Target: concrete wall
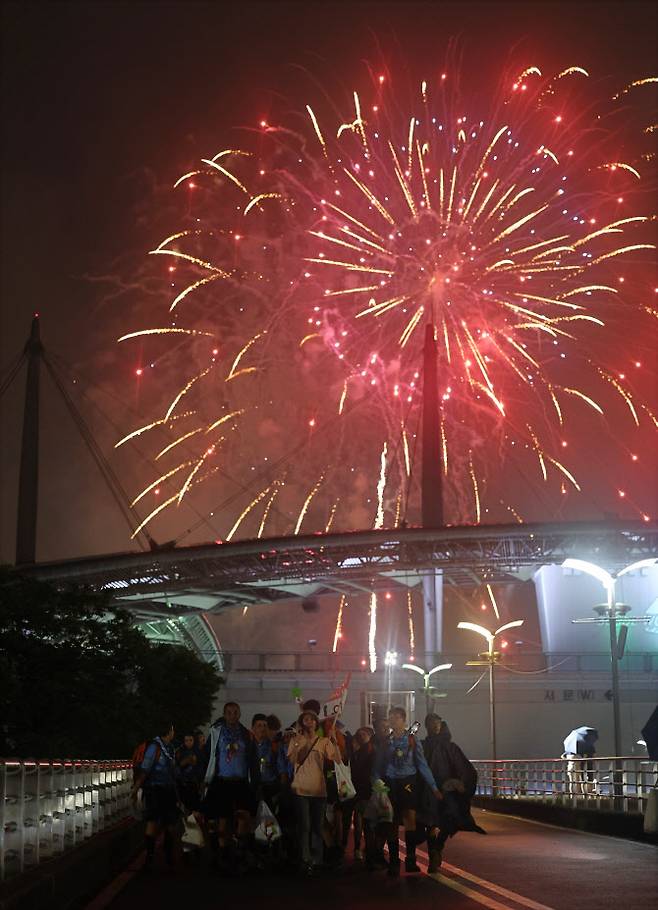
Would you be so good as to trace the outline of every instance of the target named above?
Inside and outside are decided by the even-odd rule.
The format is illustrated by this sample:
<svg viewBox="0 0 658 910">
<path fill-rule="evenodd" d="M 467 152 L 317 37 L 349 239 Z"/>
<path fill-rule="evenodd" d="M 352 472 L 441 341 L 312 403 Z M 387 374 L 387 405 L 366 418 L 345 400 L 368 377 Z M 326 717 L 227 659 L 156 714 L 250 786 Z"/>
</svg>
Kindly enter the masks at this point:
<svg viewBox="0 0 658 910">
<path fill-rule="evenodd" d="M 563 738 L 576 726 L 587 725 L 599 729 L 598 755 L 609 755 L 613 750 L 609 658 L 585 657 L 582 672 L 575 672 L 523 673 L 523 654 L 541 655 L 540 633 L 533 583 L 525 585 L 496 586 L 502 622 L 516 617 L 526 620 L 517 645 L 516 634 L 510 637 L 509 663 L 518 672 L 497 671 L 498 756 L 523 758 L 560 756 Z M 228 652 L 301 652 L 304 656 L 304 667 L 310 668 L 315 651 L 331 652 L 339 597 L 335 594 L 319 597 L 317 612 L 304 612 L 299 600 L 250 607 L 245 615 L 239 607 L 211 618 L 222 648 Z M 459 619 L 469 619 L 492 627 L 496 619 L 481 609 L 482 593 L 475 590 L 446 591 L 444 622 L 447 654 L 462 651 L 452 671 L 440 674 L 440 686 L 448 695 L 436 703 L 438 711 L 448 720 L 456 741 L 474 758 L 489 758 L 489 720 L 487 677 L 468 695 L 482 669 L 465 669 L 465 654 L 472 647 L 473 653 L 482 645 L 475 635 L 455 630 Z M 247 725 L 256 711 L 275 712 L 286 726 L 298 713 L 290 689 L 299 686 L 305 698 L 326 698 L 344 676 L 344 671 L 320 672 L 327 662 L 318 660 L 318 672 L 291 672 L 291 659 L 281 659 L 279 672 L 228 671 L 226 688 L 219 694 L 216 716 L 227 698 L 240 702 Z M 629 658 L 621 664 L 623 750 L 626 755 L 643 753 L 635 742 L 658 700 L 658 661 L 643 672 L 642 660 Z M 380 595 L 377 646 L 380 662 L 387 648 L 399 651 L 399 664 L 409 659 L 409 637 L 406 592 L 392 587 L 390 600 Z M 343 634 L 337 655 L 354 654 L 351 665 L 358 667 L 367 656 L 368 595 L 351 597 L 343 616 Z M 364 721 L 362 707 L 368 692 L 386 693 L 387 681 L 382 672 L 354 674 L 344 718 L 352 731 Z M 422 599 L 419 591 L 413 592 L 413 606 L 417 654 L 422 656 Z M 391 684 L 394 690 L 408 690 L 418 684 L 419 676 L 397 669 Z M 417 718 L 424 719 L 424 697 L 418 697 Z"/>
<path fill-rule="evenodd" d="M 558 757 L 563 750 L 562 741 L 573 728 L 584 725 L 596 727 L 599 731 L 597 754 L 603 756 L 613 754 L 612 705 L 606 697 L 610 681 L 604 674 L 580 674 L 576 676 L 544 674 L 539 680 L 506 676 L 500 671 L 497 687 L 497 732 L 499 757 L 520 758 Z M 242 706 L 243 719 L 248 725 L 255 711 L 277 714 L 285 725 L 295 718 L 298 711 L 291 693 L 292 686 L 299 686 L 305 698 L 317 697 L 320 701 L 329 694 L 338 679 L 324 674 L 289 675 L 268 674 L 260 678 L 250 673 L 230 673 L 218 700 L 218 714 L 225 699 L 237 700 Z M 435 708 L 449 723 L 454 738 L 471 758 L 489 758 L 489 712 L 487 679 L 483 679 L 475 691 L 468 695 L 467 691 L 477 678 L 470 674 L 451 672 L 451 678 L 441 682 L 448 697 L 435 701 Z M 658 680 L 656 673 L 622 680 L 622 739 L 624 755 L 645 755 L 643 748 L 636 745 L 640 732 L 658 701 Z M 355 730 L 362 722 L 362 707 L 366 693 L 380 692 L 382 701 L 387 700 L 383 676 L 358 673 L 353 677 L 344 717 L 348 729 Z M 416 697 L 416 717 L 422 721 L 425 714 L 424 698 L 419 693 Z M 393 702 L 403 702 L 402 696 L 394 696 Z M 404 688 L 394 682 L 393 689 L 400 691 Z M 408 672 L 405 676 L 405 685 L 409 685 Z"/>
</svg>

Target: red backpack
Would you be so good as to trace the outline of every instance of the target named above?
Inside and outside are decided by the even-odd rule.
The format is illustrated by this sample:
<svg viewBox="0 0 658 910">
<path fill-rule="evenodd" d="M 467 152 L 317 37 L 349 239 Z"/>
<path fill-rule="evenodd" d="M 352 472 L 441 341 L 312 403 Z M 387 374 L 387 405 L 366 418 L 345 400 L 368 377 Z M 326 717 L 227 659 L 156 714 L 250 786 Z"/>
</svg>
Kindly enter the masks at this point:
<svg viewBox="0 0 658 910">
<path fill-rule="evenodd" d="M 159 760 L 161 753 L 161 748 L 158 742 L 154 740 L 150 741 L 146 740 L 136 746 L 131 759 L 132 764 L 133 780 L 140 773 L 146 750 L 153 743 L 156 747 L 156 751 L 154 761 L 151 770 L 153 769 Z M 147 778 L 150 772 L 147 772 Z"/>
</svg>

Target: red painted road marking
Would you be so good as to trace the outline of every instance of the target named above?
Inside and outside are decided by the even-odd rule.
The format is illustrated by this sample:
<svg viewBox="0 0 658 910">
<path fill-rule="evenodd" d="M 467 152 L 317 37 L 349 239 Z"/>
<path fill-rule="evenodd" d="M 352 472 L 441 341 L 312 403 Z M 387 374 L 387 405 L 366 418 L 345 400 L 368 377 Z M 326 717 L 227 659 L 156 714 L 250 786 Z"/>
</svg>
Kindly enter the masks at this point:
<svg viewBox="0 0 658 910">
<path fill-rule="evenodd" d="M 139 873 L 144 864 L 146 855 L 143 851 L 125 870 L 118 875 L 97 895 L 87 904 L 85 905 L 84 910 L 105 910 L 134 877 Z"/>
</svg>

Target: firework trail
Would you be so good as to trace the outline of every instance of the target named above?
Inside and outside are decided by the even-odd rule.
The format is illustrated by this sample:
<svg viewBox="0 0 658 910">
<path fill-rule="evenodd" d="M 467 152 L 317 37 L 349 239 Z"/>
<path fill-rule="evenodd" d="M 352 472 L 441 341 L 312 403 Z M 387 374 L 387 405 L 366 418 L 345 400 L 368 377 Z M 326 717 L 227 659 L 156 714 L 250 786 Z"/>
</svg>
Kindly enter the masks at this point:
<svg viewBox="0 0 658 910">
<path fill-rule="evenodd" d="M 431 321 L 440 348 L 441 436 L 448 516 L 453 523 L 487 521 L 488 504 L 519 519 L 529 499 L 542 503 L 545 492 L 580 493 L 588 481 L 581 471 L 589 456 L 566 441 L 574 426 L 606 439 L 624 421 L 618 456 L 638 461 L 625 439 L 640 422 L 657 424 L 649 403 L 640 399 L 639 361 L 619 350 L 621 330 L 646 340 L 655 329 L 656 305 L 648 301 L 647 264 L 654 259 L 647 203 L 654 187 L 655 157 L 639 153 L 638 136 L 651 136 L 652 128 L 633 115 L 632 99 L 656 80 L 641 79 L 592 105 L 589 73 L 575 65 L 548 77 L 535 66 L 504 80 L 488 106 L 462 100 L 449 73 L 421 82 L 404 115 L 381 75 L 366 92 L 353 93 L 349 115 L 334 123 L 307 104 L 291 127 L 260 123 L 256 151 L 225 149 L 175 181 L 175 193 L 189 193 L 188 221 L 151 251 L 166 261 L 174 289 L 154 327 L 132 329 L 120 341 L 152 345 L 178 363 L 154 420 L 120 440 L 171 428 L 172 441 L 157 453 L 175 458 L 135 499 L 164 488 L 174 509 L 199 486 L 199 473 L 212 467 L 214 516 L 220 538 L 299 532 L 303 521 L 317 528 L 385 527 L 418 520 L 418 470 L 413 472 L 420 404 L 423 328 Z M 626 501 L 636 515 L 646 516 L 644 503 Z M 516 494 L 519 472 L 526 486 L 525 503 Z M 208 443 L 208 434 L 223 423 L 224 436 Z"/>
</svg>

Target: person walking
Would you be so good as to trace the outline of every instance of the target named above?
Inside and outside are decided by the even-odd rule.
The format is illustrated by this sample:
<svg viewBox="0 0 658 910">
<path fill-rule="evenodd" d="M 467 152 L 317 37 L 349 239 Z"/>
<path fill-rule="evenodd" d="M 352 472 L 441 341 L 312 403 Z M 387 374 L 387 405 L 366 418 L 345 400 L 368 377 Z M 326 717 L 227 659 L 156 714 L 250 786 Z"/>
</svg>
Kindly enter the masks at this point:
<svg viewBox="0 0 658 910">
<path fill-rule="evenodd" d="M 227 702 L 224 706 L 223 716 L 211 726 L 210 735 L 205 747 L 204 757 L 207 762 L 205 781 L 208 788 L 201 808 L 208 823 L 217 827 L 209 834 L 210 847 L 216 855 L 220 869 L 228 870 L 230 866 L 230 839 L 234 834 L 237 839 L 239 866 L 247 857 L 250 834 L 250 817 L 254 809 L 254 800 L 249 780 L 250 769 L 253 765 L 253 742 L 251 734 L 240 722 L 240 706 L 235 702 Z"/>
<path fill-rule="evenodd" d="M 278 761 L 279 741 L 270 735 L 267 715 L 258 713 L 253 716 L 251 729 L 253 740 L 252 768 L 250 770 L 250 781 L 258 802 L 263 799 L 276 815 L 278 807 L 278 796 L 280 788 L 280 781 L 278 767 Z"/>
<path fill-rule="evenodd" d="M 300 715 L 298 722 L 298 731 L 291 739 L 288 745 L 287 757 L 293 768 L 292 789 L 294 796 L 297 825 L 297 833 L 303 874 L 312 875 L 321 866 L 323 846 L 322 831 L 326 808 L 327 792 L 324 765 L 325 760 L 340 761 L 340 752 L 336 743 L 333 725 L 327 737 L 319 736 L 319 718 L 315 712 L 307 710 Z"/>
<path fill-rule="evenodd" d="M 187 814 L 199 811 L 200 805 L 200 779 L 199 768 L 201 764 L 201 756 L 195 742 L 194 734 L 186 734 L 180 747 L 175 751 L 175 761 L 176 765 L 180 799 Z"/>
<path fill-rule="evenodd" d="M 426 788 L 420 800 L 419 818 L 428 828 L 429 873 L 438 873 L 442 860 L 442 854 L 445 842 L 459 830 L 469 830 L 484 834 L 484 830 L 477 825 L 471 814 L 470 802 L 477 785 L 477 771 L 457 744 L 453 742 L 447 723 L 436 714 L 430 712 L 424 721 L 428 736 L 422 743 L 422 749 L 435 781 L 442 793 L 444 799 L 439 803 Z"/>
<path fill-rule="evenodd" d="M 153 866 L 156 839 L 160 831 L 164 829 L 164 851 L 166 864 L 171 867 L 174 863 L 175 832 L 179 816 L 175 760 L 172 744 L 175 733 L 172 723 L 163 723 L 160 729 L 160 734 L 146 746 L 142 761 L 136 771 L 131 793 L 131 801 L 136 804 L 138 791 L 142 788 L 144 807 L 146 860 L 145 869 Z"/>
<path fill-rule="evenodd" d="M 389 789 L 389 795 L 394 810 L 393 829 L 388 839 L 389 861 L 388 874 L 393 877 L 398 876 L 400 871 L 398 827 L 404 825 L 406 850 L 405 871 L 413 873 L 421 871 L 416 862 L 416 812 L 418 803 L 417 774 L 425 782 L 436 800 L 442 800 L 442 795 L 429 768 L 420 743 L 406 729 L 406 711 L 401 707 L 394 707 L 389 711 L 390 736 L 380 742 L 376 753 L 373 779 L 380 778 L 384 780 Z"/>
<path fill-rule="evenodd" d="M 350 763 L 352 781 L 356 792 L 354 799 L 344 803 L 343 824 L 343 843 L 346 848 L 350 828 L 353 821 L 354 859 L 360 861 L 364 859 L 364 854 L 361 850 L 362 835 L 365 841 L 365 858 L 369 868 L 374 864 L 374 830 L 370 823 L 364 816 L 365 811 L 372 793 L 372 781 L 375 750 L 373 742 L 374 730 L 369 727 L 362 727 L 357 730 L 352 739 L 352 745 Z"/>
</svg>

